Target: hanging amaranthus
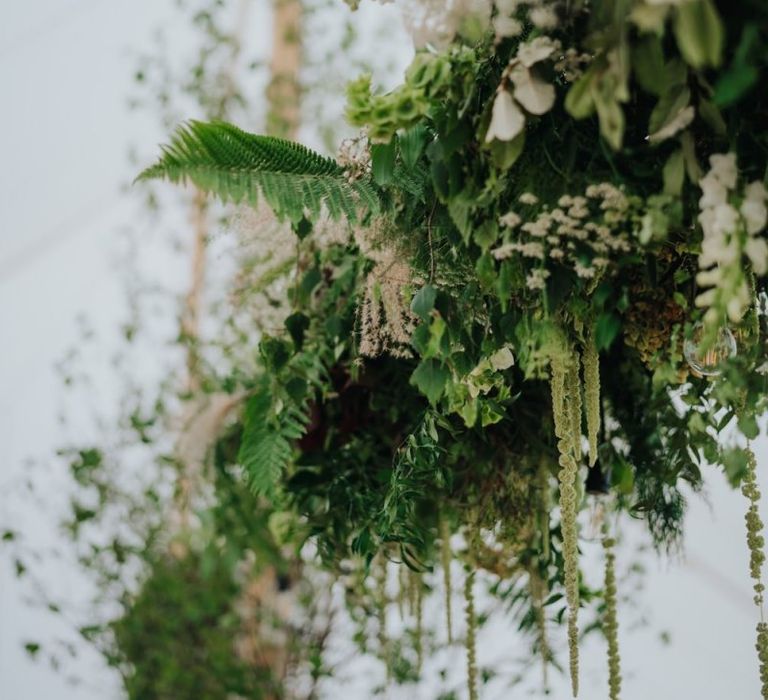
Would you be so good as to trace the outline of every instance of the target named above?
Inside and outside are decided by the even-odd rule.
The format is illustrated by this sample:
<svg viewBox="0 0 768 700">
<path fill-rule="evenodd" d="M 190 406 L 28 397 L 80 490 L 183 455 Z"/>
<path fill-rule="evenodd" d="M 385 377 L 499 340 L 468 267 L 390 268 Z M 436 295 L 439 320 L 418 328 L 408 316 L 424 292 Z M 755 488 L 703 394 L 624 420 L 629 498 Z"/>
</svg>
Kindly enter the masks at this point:
<svg viewBox="0 0 768 700">
<path fill-rule="evenodd" d="M 417 592 L 416 588 L 417 584 L 417 575 L 409 568 L 407 576 L 407 595 L 408 611 L 409 615 L 413 616 L 416 614 L 417 598 Z"/>
<path fill-rule="evenodd" d="M 382 660 L 385 662 L 387 682 L 389 682 L 390 676 L 390 665 L 389 642 L 387 634 L 386 621 L 387 609 L 389 601 L 386 590 L 388 569 L 386 557 L 380 555 L 378 560 L 376 601 L 379 649 Z"/>
<path fill-rule="evenodd" d="M 594 334 L 594 324 L 588 328 L 582 357 L 584 380 L 584 395 L 587 430 L 587 435 L 589 443 L 589 466 L 592 467 L 596 463 L 598 439 L 601 421 L 600 412 L 600 390 L 599 357 Z"/>
<path fill-rule="evenodd" d="M 574 350 L 574 360 L 569 364 L 566 379 L 567 405 L 571 427 L 572 454 L 577 464 L 580 462 L 582 452 L 581 443 L 582 407 L 581 386 L 579 375 L 579 357 L 578 352 Z"/>
<path fill-rule="evenodd" d="M 543 686 L 546 692 L 548 686 L 548 677 L 547 668 L 549 653 L 546 625 L 546 614 L 544 606 L 546 595 L 546 583 L 537 570 L 532 567 L 529 574 L 529 588 L 533 606 L 537 628 L 539 645 L 542 661 Z"/>
<path fill-rule="evenodd" d="M 452 609 L 451 605 L 452 589 L 451 573 L 450 568 L 452 559 L 452 555 L 450 541 L 450 531 L 447 518 L 442 514 L 439 521 L 441 544 L 441 561 L 443 573 L 445 596 L 445 606 L 447 639 L 449 644 L 453 643 L 452 626 Z"/>
<path fill-rule="evenodd" d="M 537 474 L 538 508 L 538 513 L 537 517 L 539 530 L 541 535 L 541 555 L 544 561 L 548 561 L 550 554 L 550 524 L 549 522 L 551 506 L 550 502 L 549 479 L 550 474 L 548 461 L 543 460 L 539 467 Z"/>
<path fill-rule="evenodd" d="M 421 674 L 423 663 L 423 583 L 420 574 L 412 574 L 416 582 L 415 599 L 416 610 L 415 611 L 416 622 L 415 639 L 415 647 L 417 658 L 417 674 Z"/>
<path fill-rule="evenodd" d="M 614 552 L 615 540 L 609 536 L 604 536 L 603 545 L 605 552 L 605 572 L 604 589 L 605 613 L 603 627 L 608 646 L 609 694 L 610 700 L 619 700 L 621 684 L 620 658 L 618 644 L 617 589 L 615 571 L 615 556 Z"/>
<path fill-rule="evenodd" d="M 398 586 L 397 605 L 399 616 L 401 621 L 404 620 L 405 614 L 405 600 L 407 596 L 408 582 L 406 567 L 403 565 L 397 566 L 398 572 Z"/>
<path fill-rule="evenodd" d="M 568 605 L 568 636 L 571 684 L 574 697 L 578 695 L 578 613 L 579 601 L 578 578 L 577 511 L 577 490 L 576 483 L 578 475 L 577 449 L 580 456 L 580 390 L 577 370 L 573 371 L 574 359 L 564 344 L 551 358 L 551 388 L 555 433 L 558 440 L 559 460 L 560 503 L 566 597 Z M 577 402 L 579 406 L 579 423 L 578 428 L 573 407 Z M 573 431 L 578 430 L 577 436 Z"/>
<path fill-rule="evenodd" d="M 747 541 L 750 552 L 750 575 L 754 582 L 753 588 L 755 593 L 754 601 L 760 612 L 760 621 L 757 626 L 757 637 L 756 648 L 759 659 L 762 697 L 768 700 L 768 625 L 764 620 L 764 612 L 763 608 L 765 587 L 762 581 L 762 566 L 765 560 L 764 548 L 763 523 L 759 515 L 759 502 L 761 494 L 757 484 L 755 456 L 748 443 L 746 452 L 747 456 L 747 470 L 742 483 L 742 493 L 750 502 L 745 518 L 747 533 Z"/>
<path fill-rule="evenodd" d="M 477 681 L 476 640 L 476 620 L 474 590 L 475 569 L 471 567 L 466 576 L 464 589 L 466 622 L 467 626 L 466 637 L 468 694 L 470 700 L 478 700 Z"/>
</svg>

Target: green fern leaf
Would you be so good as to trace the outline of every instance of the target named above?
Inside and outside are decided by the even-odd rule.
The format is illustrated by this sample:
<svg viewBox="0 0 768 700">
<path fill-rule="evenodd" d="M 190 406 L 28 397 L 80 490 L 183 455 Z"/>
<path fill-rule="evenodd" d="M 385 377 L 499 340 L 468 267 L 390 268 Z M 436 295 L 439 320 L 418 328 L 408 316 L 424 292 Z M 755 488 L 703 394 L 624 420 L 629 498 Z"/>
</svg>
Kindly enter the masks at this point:
<svg viewBox="0 0 768 700">
<path fill-rule="evenodd" d="M 292 442 L 304 434 L 308 420 L 304 411 L 299 407 L 292 405 L 285 405 L 279 415 L 273 415 L 272 406 L 272 398 L 265 381 L 249 400 L 246 406 L 243 424 L 243 434 L 238 456 L 238 460 L 244 469 L 249 483 L 254 492 L 268 496 L 274 496 L 278 481 L 289 464 L 293 456 Z"/>
<path fill-rule="evenodd" d="M 379 207 L 378 197 L 372 185 L 365 179 L 351 183 L 346 180 L 343 168 L 334 161 L 298 144 L 281 139 L 250 134 L 228 123 L 191 121 L 177 129 L 169 145 L 163 147 L 163 154 L 157 163 L 143 171 L 137 179 L 165 178 L 173 182 L 191 182 L 204 191 L 218 195 L 223 200 L 246 201 L 255 207 L 259 196 L 263 196 L 278 218 L 297 222 L 303 218 L 316 219 L 324 206 L 332 218 L 346 217 L 354 221 L 361 209 L 375 214 Z"/>
</svg>

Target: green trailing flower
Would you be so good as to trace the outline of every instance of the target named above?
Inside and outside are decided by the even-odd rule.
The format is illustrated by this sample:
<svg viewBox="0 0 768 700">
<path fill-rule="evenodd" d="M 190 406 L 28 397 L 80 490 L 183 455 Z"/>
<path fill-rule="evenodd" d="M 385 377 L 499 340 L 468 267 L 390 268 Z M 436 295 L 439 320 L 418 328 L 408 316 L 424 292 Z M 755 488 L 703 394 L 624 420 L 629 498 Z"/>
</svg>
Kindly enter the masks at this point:
<svg viewBox="0 0 768 700">
<path fill-rule="evenodd" d="M 549 648 L 547 636 L 546 621 L 546 613 L 544 605 L 546 596 L 546 582 L 535 568 L 532 568 L 529 574 L 529 589 L 534 610 L 538 637 L 539 649 L 542 661 L 542 666 L 543 688 L 547 692 L 548 684 L 548 670 Z"/>
<path fill-rule="evenodd" d="M 761 693 L 763 698 L 768 697 L 768 623 L 760 622 L 757 626 L 757 638 L 756 647 L 760 664 Z"/>
<path fill-rule="evenodd" d="M 572 445 L 571 449 L 573 458 L 578 466 L 582 456 L 581 438 L 582 438 L 581 428 L 582 422 L 582 405 L 581 384 L 579 376 L 579 368 L 580 360 L 578 351 L 573 348 L 573 359 L 569 364 L 566 379 L 566 391 L 568 396 L 567 407 L 569 412 L 571 441 Z"/>
<path fill-rule="evenodd" d="M 578 615 L 579 601 L 577 523 L 577 487 L 578 465 L 575 454 L 578 437 L 574 436 L 576 425 L 574 405 L 578 405 L 579 423 L 581 414 L 578 369 L 574 370 L 574 359 L 563 340 L 563 347 L 553 353 L 551 361 L 551 390 L 554 422 L 559 456 L 560 503 L 566 597 L 568 608 L 568 636 L 571 684 L 574 697 L 578 695 Z"/>
<path fill-rule="evenodd" d="M 603 545 L 605 552 L 605 572 L 604 589 L 605 611 L 603 626 L 608 645 L 609 693 L 610 700 L 619 700 L 622 680 L 621 675 L 618 639 L 617 592 L 615 569 L 615 556 L 614 552 L 615 540 L 607 535 L 603 540 Z"/>
<path fill-rule="evenodd" d="M 378 565 L 376 573 L 376 606 L 378 629 L 379 652 L 386 668 L 386 677 L 388 683 L 391 675 L 390 658 L 390 648 L 387 632 L 386 618 L 389 601 L 387 594 L 387 576 L 388 570 L 386 557 L 382 555 L 378 559 Z"/>
<path fill-rule="evenodd" d="M 443 574 L 445 595 L 444 602 L 446 618 L 446 624 L 447 640 L 450 645 L 453 641 L 452 624 L 452 607 L 451 603 L 452 593 L 452 582 L 450 569 L 452 558 L 452 554 L 450 542 L 450 530 L 447 518 L 443 515 L 441 515 L 439 524 L 441 541 L 441 562 Z"/>
<path fill-rule="evenodd" d="M 467 668 L 467 674 L 468 692 L 469 700 L 478 700 L 477 679 L 476 636 L 476 627 L 477 623 L 475 610 L 474 583 L 476 572 L 473 567 L 466 573 L 464 589 L 466 623 L 467 627 L 466 636 Z"/>
<path fill-rule="evenodd" d="M 760 667 L 760 674 L 762 686 L 762 697 L 768 700 L 768 629 L 763 619 L 764 613 L 763 608 L 765 587 L 762 581 L 762 567 L 765 561 L 763 528 L 764 526 L 759 514 L 759 504 L 761 493 L 757 485 L 756 464 L 756 458 L 749 444 L 746 450 L 747 466 L 741 489 L 743 494 L 749 501 L 748 511 L 745 515 L 748 547 L 750 551 L 750 575 L 753 580 L 754 602 L 760 612 L 760 621 L 757 627 L 757 637 L 756 646 Z"/>
<path fill-rule="evenodd" d="M 755 179 L 766 169 L 757 126 L 766 106 L 765 90 L 728 86 L 728 73 L 714 70 L 718 43 L 735 56 L 747 5 L 720 24 L 710 0 L 698 0 L 658 12 L 599 1 L 574 4 L 572 18 L 553 11 L 543 27 L 527 9 L 512 17 L 495 8 L 486 38 L 463 42 L 464 32 L 417 53 L 401 87 L 378 93 L 367 76 L 349 85 L 347 116 L 365 132 L 333 160 L 286 142 L 249 135 L 220 123 L 184 126 L 148 176 L 187 180 L 226 199 L 268 203 L 297 233 L 295 279 L 285 272 L 292 313 L 264 346 L 258 369 L 234 366 L 227 383 L 251 397 L 232 434 L 240 436 L 240 459 L 222 456 L 223 467 L 243 466 L 257 492 L 278 494 L 305 519 L 324 562 L 333 567 L 353 556 L 374 562 L 383 543 L 401 542 L 410 568 L 443 566 L 448 641 L 452 640 L 450 531 L 431 517 L 448 497 L 456 509 L 482 515 L 467 531 L 480 527 L 505 556 L 469 537 L 468 569 L 480 568 L 501 579 L 493 594 L 512 595 L 503 580 L 535 570 L 544 586 L 528 581 L 536 620 L 542 654 L 547 656 L 542 600 L 547 591 L 564 589 L 573 694 L 579 687 L 579 581 L 577 529 L 582 451 L 595 466 L 600 438 L 622 447 L 613 460 L 621 508 L 636 504 L 660 548 L 676 544 L 684 508 L 677 484 L 683 479 L 698 483 L 704 456 L 713 454 L 735 391 L 746 390 L 749 411 L 758 416 L 768 404 L 753 367 L 765 360 L 765 327 L 723 371 L 723 381 L 689 383 L 683 415 L 668 391 L 681 381 L 683 331 L 705 312 L 691 305 L 700 286 L 699 304 L 740 319 L 747 276 L 750 299 L 766 291 L 768 247 L 763 243 L 768 195 Z M 411 618 L 404 627 L 421 666 L 422 598 L 431 589 L 402 566 L 398 607 L 409 604 Z M 757 604 L 762 604 L 762 535 L 754 478 L 743 484 L 750 503 L 747 523 Z M 478 697 L 473 570 L 465 581 L 469 698 Z M 615 576 L 612 543 L 606 550 L 606 631 L 615 633 Z M 740 52 L 756 76 L 764 69 L 767 41 L 753 36 Z M 757 639 L 763 681 L 768 677 L 768 631 L 761 618 Z M 731 259 L 735 282 L 723 288 L 719 265 L 735 240 L 739 254 Z M 714 158 L 710 175 L 702 177 L 701 166 L 720 143 L 732 143 L 739 153 Z M 612 698 L 619 694 L 618 650 L 609 638 Z M 708 65 L 714 93 L 696 88 L 695 71 Z M 548 481 L 556 472 L 559 484 L 559 526 Z M 542 433 L 551 400 L 555 439 Z M 728 470 L 736 482 L 744 464 L 739 453 Z M 353 224 L 328 227 L 324 212 Z M 649 119 L 624 119 L 624 105 Z"/>
<path fill-rule="evenodd" d="M 420 574 L 412 574 L 415 581 L 415 619 L 416 623 L 414 644 L 417 658 L 416 671 L 420 675 L 422 670 L 424 653 L 423 646 L 423 584 Z"/>
<path fill-rule="evenodd" d="M 598 437 L 601 423 L 600 408 L 600 389 L 599 356 L 595 339 L 594 326 L 589 326 L 582 356 L 584 383 L 584 396 L 587 430 L 587 436 L 589 444 L 589 466 L 593 467 L 597 459 Z"/>
</svg>

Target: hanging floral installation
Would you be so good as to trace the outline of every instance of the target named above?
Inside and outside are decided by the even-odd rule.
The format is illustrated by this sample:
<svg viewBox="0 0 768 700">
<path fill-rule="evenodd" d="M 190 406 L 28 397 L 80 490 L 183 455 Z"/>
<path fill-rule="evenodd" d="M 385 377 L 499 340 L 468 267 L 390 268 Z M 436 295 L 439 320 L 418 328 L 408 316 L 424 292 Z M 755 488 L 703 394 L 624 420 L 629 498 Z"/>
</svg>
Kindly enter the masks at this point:
<svg viewBox="0 0 768 700">
<path fill-rule="evenodd" d="M 286 140 L 249 134 L 225 122 L 189 122 L 179 128 L 157 162 L 140 176 L 189 183 L 226 201 L 269 206 L 296 233 L 295 265 L 284 273 L 291 307 L 282 329 L 252 339 L 260 358 L 260 370 L 235 372 L 225 384 L 248 397 L 241 416 L 226 431 L 240 446 L 229 454 L 254 492 L 295 523 L 299 546 L 311 540 L 324 567 L 346 576 L 356 570 L 357 596 L 374 596 L 366 614 L 377 620 L 380 657 L 388 666 L 400 641 L 392 638 L 383 608 L 411 601 L 416 674 L 423 656 L 422 599 L 442 580 L 449 643 L 461 638 L 466 643 L 469 698 L 481 694 L 476 588 L 481 580 L 524 581 L 511 608 L 547 669 L 562 622 L 573 696 L 579 695 L 580 613 L 601 599 L 599 625 L 606 639 L 610 699 L 621 697 L 615 546 L 622 515 L 642 517 L 657 548 L 668 551 L 680 542 L 685 508 L 682 484 L 701 485 L 703 471 L 720 471 L 748 498 L 747 530 L 759 617 L 757 644 L 763 697 L 768 699 L 766 625 L 762 618 L 764 557 L 754 454 L 744 444 L 758 435 L 757 419 L 766 409 L 766 328 L 768 101 L 759 81 L 768 59 L 768 8 L 740 0 L 721 8 L 712 0 L 494 0 L 411 1 L 402 8 L 418 49 L 401 85 L 388 93 L 376 91 L 368 74 L 348 85 L 347 119 L 361 133 L 332 160 Z M 606 571 L 602 592 L 586 588 L 580 569 L 581 513 L 597 499 L 587 481 L 604 483 L 602 533 Z M 450 592 L 463 587 L 465 627 L 454 631 Z M 399 595 L 387 594 L 387 570 L 406 570 Z"/>
</svg>

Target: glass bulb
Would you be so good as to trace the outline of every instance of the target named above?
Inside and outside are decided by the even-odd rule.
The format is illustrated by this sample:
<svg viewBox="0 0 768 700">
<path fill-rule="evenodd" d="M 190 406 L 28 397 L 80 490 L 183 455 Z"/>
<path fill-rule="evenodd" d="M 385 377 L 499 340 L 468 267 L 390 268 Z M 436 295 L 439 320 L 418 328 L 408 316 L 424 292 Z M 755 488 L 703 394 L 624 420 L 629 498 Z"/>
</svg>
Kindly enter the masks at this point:
<svg viewBox="0 0 768 700">
<path fill-rule="evenodd" d="M 585 515 L 580 530 L 581 539 L 588 542 L 597 542 L 602 540 L 603 534 L 603 529 L 608 517 L 610 508 L 610 495 L 606 493 L 602 494 L 591 494 L 589 497 L 589 504 L 585 511 Z"/>
<path fill-rule="evenodd" d="M 684 355 L 691 369 L 700 376 L 717 376 L 722 373 L 719 366 L 722 361 L 735 355 L 737 351 L 737 345 L 734 335 L 728 327 L 724 326 L 719 329 L 715 341 L 704 351 L 700 347 L 705 328 L 700 322 L 694 326 L 692 337 L 685 340 L 684 347 Z"/>
</svg>

